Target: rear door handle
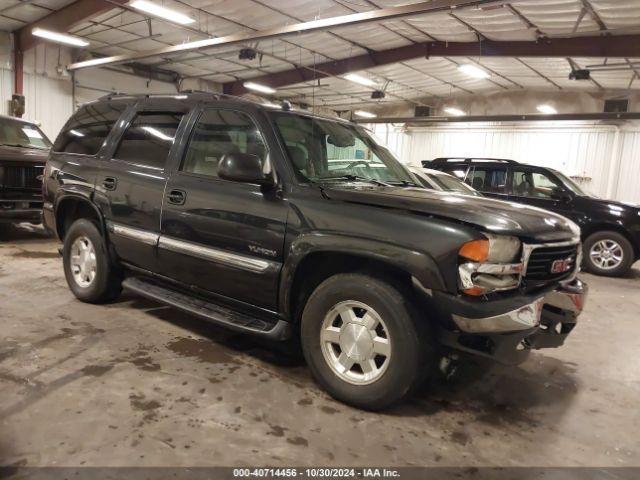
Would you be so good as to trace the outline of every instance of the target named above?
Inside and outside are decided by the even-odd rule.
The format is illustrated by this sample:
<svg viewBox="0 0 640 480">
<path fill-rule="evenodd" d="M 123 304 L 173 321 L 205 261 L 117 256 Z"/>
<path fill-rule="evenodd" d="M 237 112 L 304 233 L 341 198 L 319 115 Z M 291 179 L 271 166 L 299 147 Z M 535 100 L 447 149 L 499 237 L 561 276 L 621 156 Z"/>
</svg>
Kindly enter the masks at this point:
<svg viewBox="0 0 640 480">
<path fill-rule="evenodd" d="M 177 190 L 173 189 L 175 190 L 171 190 L 167 196 L 167 199 L 169 203 L 177 205 L 184 205 L 184 204 L 186 200 L 186 192 L 185 192 L 181 190 Z"/>
<path fill-rule="evenodd" d="M 117 187 L 117 179 L 113 177 L 105 177 L 103 181 L 103 187 L 107 190 L 112 191 L 116 189 Z"/>
</svg>

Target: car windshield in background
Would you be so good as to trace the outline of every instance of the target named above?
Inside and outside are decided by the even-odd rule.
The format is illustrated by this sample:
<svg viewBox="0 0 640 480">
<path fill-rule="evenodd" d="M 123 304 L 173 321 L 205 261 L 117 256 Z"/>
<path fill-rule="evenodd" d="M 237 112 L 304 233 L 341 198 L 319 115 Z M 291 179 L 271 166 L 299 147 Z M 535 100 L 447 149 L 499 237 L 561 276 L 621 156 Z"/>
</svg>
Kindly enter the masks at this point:
<svg viewBox="0 0 640 480">
<path fill-rule="evenodd" d="M 27 148 L 47 149 L 51 147 L 51 143 L 42 131 L 36 125 L 12 120 L 0 119 L 0 145 L 13 146 Z"/>
<path fill-rule="evenodd" d="M 479 192 L 470 187 L 465 183 L 450 175 L 444 174 L 427 174 L 430 179 L 444 190 L 447 191 L 457 192 L 468 195 L 482 196 Z"/>
<path fill-rule="evenodd" d="M 285 143 L 291 160 L 295 168 L 305 179 L 315 182 L 351 182 L 358 181 L 374 183 L 415 185 L 415 182 L 410 173 L 393 157 L 389 151 L 375 142 L 362 128 L 335 121 L 288 113 L 273 113 L 276 125 Z"/>
<path fill-rule="evenodd" d="M 556 170 L 552 170 L 553 172 L 567 188 L 577 195 L 581 196 L 596 197 L 596 196 L 589 192 L 579 185 L 573 180 L 562 173 Z"/>
</svg>

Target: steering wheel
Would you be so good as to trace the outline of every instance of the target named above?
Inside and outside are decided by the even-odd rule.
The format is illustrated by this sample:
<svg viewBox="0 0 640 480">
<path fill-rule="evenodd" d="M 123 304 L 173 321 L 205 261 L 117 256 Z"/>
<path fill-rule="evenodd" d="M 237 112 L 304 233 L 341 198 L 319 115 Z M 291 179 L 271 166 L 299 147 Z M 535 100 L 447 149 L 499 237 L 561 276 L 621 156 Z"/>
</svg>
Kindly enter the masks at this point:
<svg viewBox="0 0 640 480">
<path fill-rule="evenodd" d="M 362 160 L 356 160 L 348 165 L 346 168 L 349 169 L 361 164 L 365 166 L 366 168 L 370 168 L 369 163 L 369 162 Z"/>
</svg>

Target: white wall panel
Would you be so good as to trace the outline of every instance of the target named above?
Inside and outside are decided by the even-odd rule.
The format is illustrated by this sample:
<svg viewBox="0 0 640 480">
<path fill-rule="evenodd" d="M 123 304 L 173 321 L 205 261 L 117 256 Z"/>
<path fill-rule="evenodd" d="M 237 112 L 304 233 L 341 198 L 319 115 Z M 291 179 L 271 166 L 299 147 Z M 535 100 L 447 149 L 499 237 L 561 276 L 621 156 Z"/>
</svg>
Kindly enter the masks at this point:
<svg viewBox="0 0 640 480">
<path fill-rule="evenodd" d="M 53 141 L 64 124 L 73 111 L 72 92 L 72 83 L 68 80 L 53 79 L 40 75 L 24 73 L 25 111 L 24 118 L 39 122 L 43 131 Z"/>
<path fill-rule="evenodd" d="M 622 201 L 632 202 L 640 204 L 640 131 L 627 131 L 622 134 L 620 146 L 620 166 L 619 175 L 616 181 L 616 198 Z"/>
</svg>

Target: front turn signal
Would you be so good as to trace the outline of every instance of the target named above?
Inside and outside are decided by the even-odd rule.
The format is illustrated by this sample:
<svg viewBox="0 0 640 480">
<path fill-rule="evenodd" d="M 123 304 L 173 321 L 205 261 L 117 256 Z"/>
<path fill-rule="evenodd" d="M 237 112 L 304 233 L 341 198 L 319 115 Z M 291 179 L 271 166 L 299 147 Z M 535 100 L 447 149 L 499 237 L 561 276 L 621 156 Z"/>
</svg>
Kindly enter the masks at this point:
<svg viewBox="0 0 640 480">
<path fill-rule="evenodd" d="M 460 256 L 465 258 L 479 263 L 486 262 L 489 256 L 489 250 L 490 244 L 489 240 L 485 239 L 478 240 L 474 240 L 466 243 L 460 248 L 459 253 Z"/>
</svg>

